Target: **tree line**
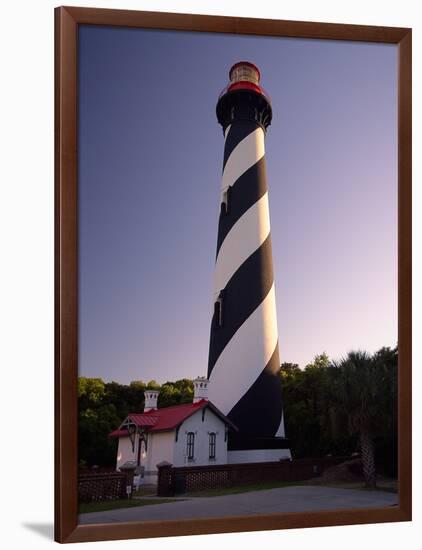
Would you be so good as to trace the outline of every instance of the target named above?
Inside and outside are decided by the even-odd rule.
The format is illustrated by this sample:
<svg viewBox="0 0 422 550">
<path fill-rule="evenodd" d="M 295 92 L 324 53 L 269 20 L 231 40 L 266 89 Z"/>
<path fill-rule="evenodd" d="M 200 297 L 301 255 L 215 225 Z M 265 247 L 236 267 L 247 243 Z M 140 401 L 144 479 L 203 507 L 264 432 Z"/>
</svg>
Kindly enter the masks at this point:
<svg viewBox="0 0 422 550">
<path fill-rule="evenodd" d="M 282 381 L 286 436 L 290 441 L 293 458 L 349 455 L 355 452 L 361 452 L 366 483 L 370 486 L 375 486 L 376 472 L 393 477 L 397 476 L 397 375 L 398 353 L 397 348 L 384 347 L 372 355 L 362 351 L 353 351 L 340 361 L 331 361 L 325 352 L 316 356 L 313 361 L 302 369 L 295 363 L 282 363 L 279 372 Z M 148 382 L 134 381 L 127 385 L 111 382 L 105 382 L 99 378 L 80 377 L 78 383 L 79 417 L 79 460 L 81 465 L 115 466 L 117 441 L 108 434 L 118 427 L 125 417 L 132 412 L 142 412 L 144 404 L 144 390 L 149 389 L 160 389 L 158 407 L 164 407 L 193 401 L 193 380 L 185 379 L 159 384 L 154 380 Z"/>
</svg>

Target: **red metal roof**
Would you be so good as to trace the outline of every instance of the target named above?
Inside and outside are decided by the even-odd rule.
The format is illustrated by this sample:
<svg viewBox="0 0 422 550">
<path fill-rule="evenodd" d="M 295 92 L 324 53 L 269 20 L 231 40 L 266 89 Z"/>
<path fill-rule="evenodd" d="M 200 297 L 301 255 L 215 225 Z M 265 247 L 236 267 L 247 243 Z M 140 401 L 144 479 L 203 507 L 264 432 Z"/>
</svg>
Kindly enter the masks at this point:
<svg viewBox="0 0 422 550">
<path fill-rule="evenodd" d="M 197 411 L 202 409 L 208 407 L 224 421 L 236 429 L 229 419 L 224 416 L 212 403 L 206 400 L 202 400 L 196 403 L 191 403 L 172 406 L 153 410 L 143 413 L 130 413 L 128 416 L 133 422 L 137 426 L 145 428 L 147 432 L 165 431 L 175 429 L 185 420 Z M 118 429 L 109 434 L 112 437 L 123 437 L 128 435 L 127 429 Z"/>
<path fill-rule="evenodd" d="M 209 402 L 205 400 L 202 400 L 196 403 L 191 403 L 172 406 L 154 410 L 139 414 L 130 414 L 129 416 L 135 424 L 141 427 L 149 428 L 149 431 L 171 430 L 175 428 L 179 425 L 186 419 L 197 411 L 205 407 Z"/>
<path fill-rule="evenodd" d="M 153 427 L 157 422 L 160 416 L 156 414 L 157 410 L 152 410 L 145 413 L 131 413 L 128 415 L 135 425 L 142 427 Z"/>
</svg>

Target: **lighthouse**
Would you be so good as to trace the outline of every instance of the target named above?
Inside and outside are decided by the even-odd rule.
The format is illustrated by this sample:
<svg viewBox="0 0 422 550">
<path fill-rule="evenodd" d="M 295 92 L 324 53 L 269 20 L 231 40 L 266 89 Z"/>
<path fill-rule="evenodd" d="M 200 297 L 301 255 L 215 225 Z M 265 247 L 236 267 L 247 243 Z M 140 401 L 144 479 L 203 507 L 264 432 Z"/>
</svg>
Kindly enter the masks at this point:
<svg viewBox="0 0 422 550">
<path fill-rule="evenodd" d="M 272 119 L 272 108 L 270 98 L 260 85 L 260 70 L 251 62 L 238 62 L 229 71 L 229 84 L 220 94 L 216 108 L 217 118 L 222 127 L 224 136 L 224 152 L 220 196 L 220 207 L 214 277 L 214 291 L 208 366 L 208 398 L 239 428 L 229 433 L 228 454 L 230 463 L 270 461 L 291 457 L 284 429 L 276 307 L 265 158 L 265 136 Z"/>
</svg>

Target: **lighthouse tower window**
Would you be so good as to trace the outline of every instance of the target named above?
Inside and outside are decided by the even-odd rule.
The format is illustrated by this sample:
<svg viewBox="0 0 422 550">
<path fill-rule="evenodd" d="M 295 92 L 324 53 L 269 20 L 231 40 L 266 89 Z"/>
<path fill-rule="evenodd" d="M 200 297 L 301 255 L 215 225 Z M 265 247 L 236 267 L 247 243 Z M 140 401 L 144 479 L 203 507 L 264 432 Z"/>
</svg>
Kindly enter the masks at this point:
<svg viewBox="0 0 422 550">
<path fill-rule="evenodd" d="M 214 304 L 214 316 L 215 328 L 219 328 L 223 326 L 223 291 L 221 291 L 217 299 Z"/>
<path fill-rule="evenodd" d="M 221 210 L 221 214 L 224 215 L 229 213 L 230 204 L 231 188 L 232 187 L 228 187 L 228 188 L 224 190 L 222 195 Z"/>
</svg>

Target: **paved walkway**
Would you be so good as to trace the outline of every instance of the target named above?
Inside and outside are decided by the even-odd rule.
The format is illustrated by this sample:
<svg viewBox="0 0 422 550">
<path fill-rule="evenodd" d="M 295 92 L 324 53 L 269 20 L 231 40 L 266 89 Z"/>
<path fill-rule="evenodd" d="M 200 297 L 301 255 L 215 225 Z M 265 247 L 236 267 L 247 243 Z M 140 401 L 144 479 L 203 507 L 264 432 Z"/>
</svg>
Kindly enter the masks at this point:
<svg viewBox="0 0 422 550">
<path fill-rule="evenodd" d="M 197 497 L 182 501 L 144 506 L 85 514 L 79 516 L 79 524 L 160 520 L 169 520 L 259 514 L 267 514 L 285 512 L 296 512 L 393 506 L 397 504 L 397 494 L 383 491 L 372 491 L 313 486 L 297 486 L 212 497 Z"/>
</svg>

